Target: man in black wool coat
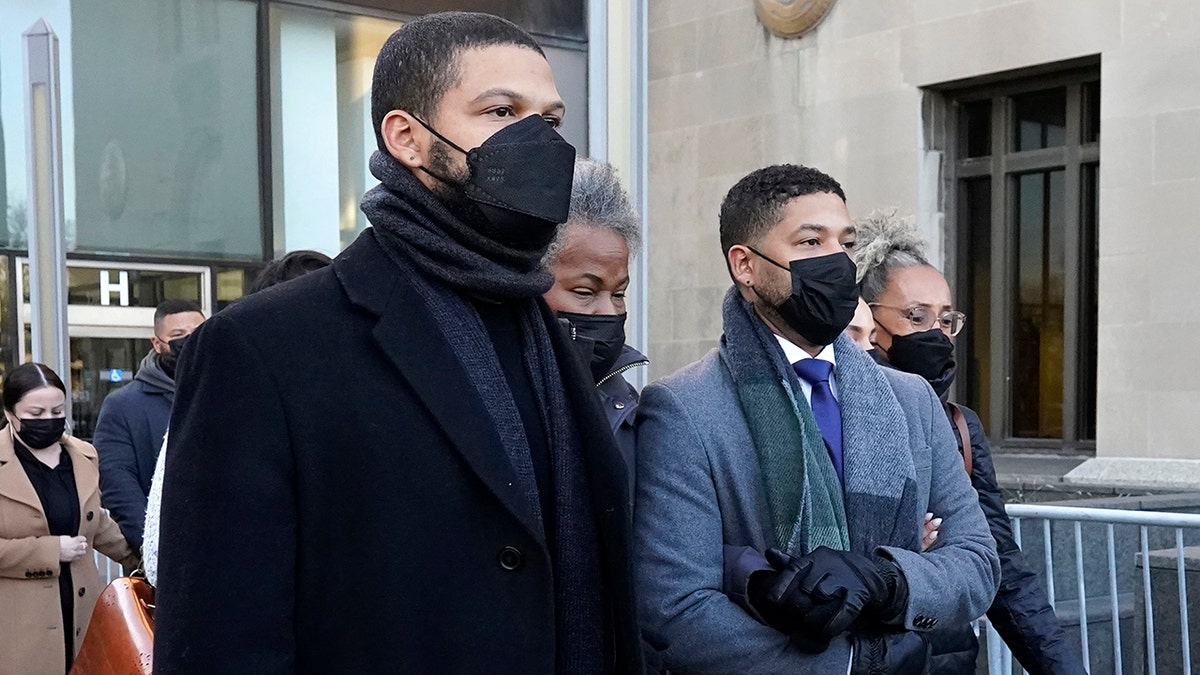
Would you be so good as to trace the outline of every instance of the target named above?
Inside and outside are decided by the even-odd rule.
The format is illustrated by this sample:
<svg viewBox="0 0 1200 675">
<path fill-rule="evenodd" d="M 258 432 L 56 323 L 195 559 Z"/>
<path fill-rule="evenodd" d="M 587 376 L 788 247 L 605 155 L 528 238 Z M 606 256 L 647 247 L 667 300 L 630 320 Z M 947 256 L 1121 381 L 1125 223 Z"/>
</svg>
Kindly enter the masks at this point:
<svg viewBox="0 0 1200 675">
<path fill-rule="evenodd" d="M 565 111 L 544 53 L 529 35 L 503 19 L 484 14 L 441 12 L 408 23 L 389 38 L 378 57 L 373 79 L 372 118 L 379 146 L 369 165 L 381 184 L 364 195 L 361 207 L 373 224 L 327 268 L 241 300 L 203 324 L 180 362 L 163 498 L 154 662 L 156 673 L 633 673 L 642 669 L 628 561 L 630 506 L 625 471 L 583 365 L 541 297 L 554 281 L 539 263 L 569 207 L 575 151 L 555 130 Z"/>
</svg>

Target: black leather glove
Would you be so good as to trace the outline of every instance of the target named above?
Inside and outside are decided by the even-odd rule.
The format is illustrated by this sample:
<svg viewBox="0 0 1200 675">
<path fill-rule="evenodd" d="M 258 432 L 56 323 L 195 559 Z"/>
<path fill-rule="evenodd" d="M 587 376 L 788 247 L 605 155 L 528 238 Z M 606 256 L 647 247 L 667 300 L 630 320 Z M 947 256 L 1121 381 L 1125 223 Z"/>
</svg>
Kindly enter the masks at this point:
<svg viewBox="0 0 1200 675">
<path fill-rule="evenodd" d="M 923 675 L 928 672 L 930 651 L 928 641 L 924 633 L 908 631 L 886 632 L 871 631 L 851 635 L 853 652 L 850 675 Z"/>
<path fill-rule="evenodd" d="M 786 568 L 782 570 L 756 572 L 749 577 L 747 596 L 750 603 L 759 613 L 765 623 L 775 629 L 790 636 L 793 642 L 801 651 L 812 654 L 822 653 L 829 647 L 830 637 L 820 630 L 814 629 L 812 625 L 821 625 L 832 616 L 826 616 L 836 603 L 828 603 L 820 607 L 814 602 L 805 602 L 807 597 L 797 596 L 792 604 L 785 608 L 777 603 L 768 600 L 767 596 L 781 574 L 791 574 Z"/>
<path fill-rule="evenodd" d="M 767 560 L 778 570 L 765 593 L 764 603 L 778 608 L 782 613 L 799 619 L 800 627 L 788 632 L 816 632 L 832 638 L 848 630 L 860 615 L 881 622 L 892 621 L 903 613 L 907 605 L 908 592 L 906 580 L 892 561 L 879 557 L 870 557 L 851 552 L 820 547 L 805 556 L 791 557 L 775 549 L 768 551 Z"/>
</svg>

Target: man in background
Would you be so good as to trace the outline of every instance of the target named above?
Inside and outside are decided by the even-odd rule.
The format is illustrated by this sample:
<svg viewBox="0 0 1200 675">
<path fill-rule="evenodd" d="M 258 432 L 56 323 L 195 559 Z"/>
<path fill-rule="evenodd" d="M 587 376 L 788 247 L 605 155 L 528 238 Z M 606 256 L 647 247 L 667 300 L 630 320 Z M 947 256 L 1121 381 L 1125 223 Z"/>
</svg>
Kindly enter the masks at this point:
<svg viewBox="0 0 1200 675">
<path fill-rule="evenodd" d="M 108 395 L 102 404 L 92 441 L 99 455 L 102 504 L 110 513 L 131 545 L 139 549 L 143 542 L 143 527 L 148 497 L 157 457 L 168 424 L 175 392 L 176 364 L 189 336 L 205 319 L 200 306 L 193 301 L 176 299 L 163 301 L 156 309 L 154 319 L 154 334 L 150 339 L 152 349 L 143 359 L 131 383 Z"/>
</svg>

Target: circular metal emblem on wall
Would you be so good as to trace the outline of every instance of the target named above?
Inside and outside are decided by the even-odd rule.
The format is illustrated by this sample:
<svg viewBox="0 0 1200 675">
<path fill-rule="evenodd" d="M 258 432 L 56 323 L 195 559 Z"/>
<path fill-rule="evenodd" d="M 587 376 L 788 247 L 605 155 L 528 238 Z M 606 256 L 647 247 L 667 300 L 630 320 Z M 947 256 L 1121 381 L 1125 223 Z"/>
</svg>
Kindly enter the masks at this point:
<svg viewBox="0 0 1200 675">
<path fill-rule="evenodd" d="M 775 35 L 784 38 L 794 38 L 799 37 L 813 28 L 825 17 L 836 0 L 755 0 L 756 10 L 759 21 Z"/>
</svg>

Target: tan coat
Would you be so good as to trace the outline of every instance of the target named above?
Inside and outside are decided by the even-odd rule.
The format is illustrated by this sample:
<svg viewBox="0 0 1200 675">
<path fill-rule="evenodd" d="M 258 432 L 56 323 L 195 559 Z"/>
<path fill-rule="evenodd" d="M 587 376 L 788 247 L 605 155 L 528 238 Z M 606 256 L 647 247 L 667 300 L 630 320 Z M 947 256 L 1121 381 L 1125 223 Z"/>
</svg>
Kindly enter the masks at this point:
<svg viewBox="0 0 1200 675">
<path fill-rule="evenodd" d="M 61 675 L 65 672 L 62 616 L 58 584 L 59 568 L 59 537 L 49 535 L 48 524 L 39 499 L 14 451 L 11 432 L 4 428 L 0 433 L 0 675 Z M 70 564 L 74 588 L 75 651 L 79 649 L 97 597 L 102 589 L 92 549 L 126 565 L 137 565 L 137 554 L 127 543 L 117 525 L 101 507 L 97 453 L 92 445 L 65 435 L 63 442 L 71 459 L 81 506 L 79 534 L 88 539 L 86 554 Z"/>
</svg>

